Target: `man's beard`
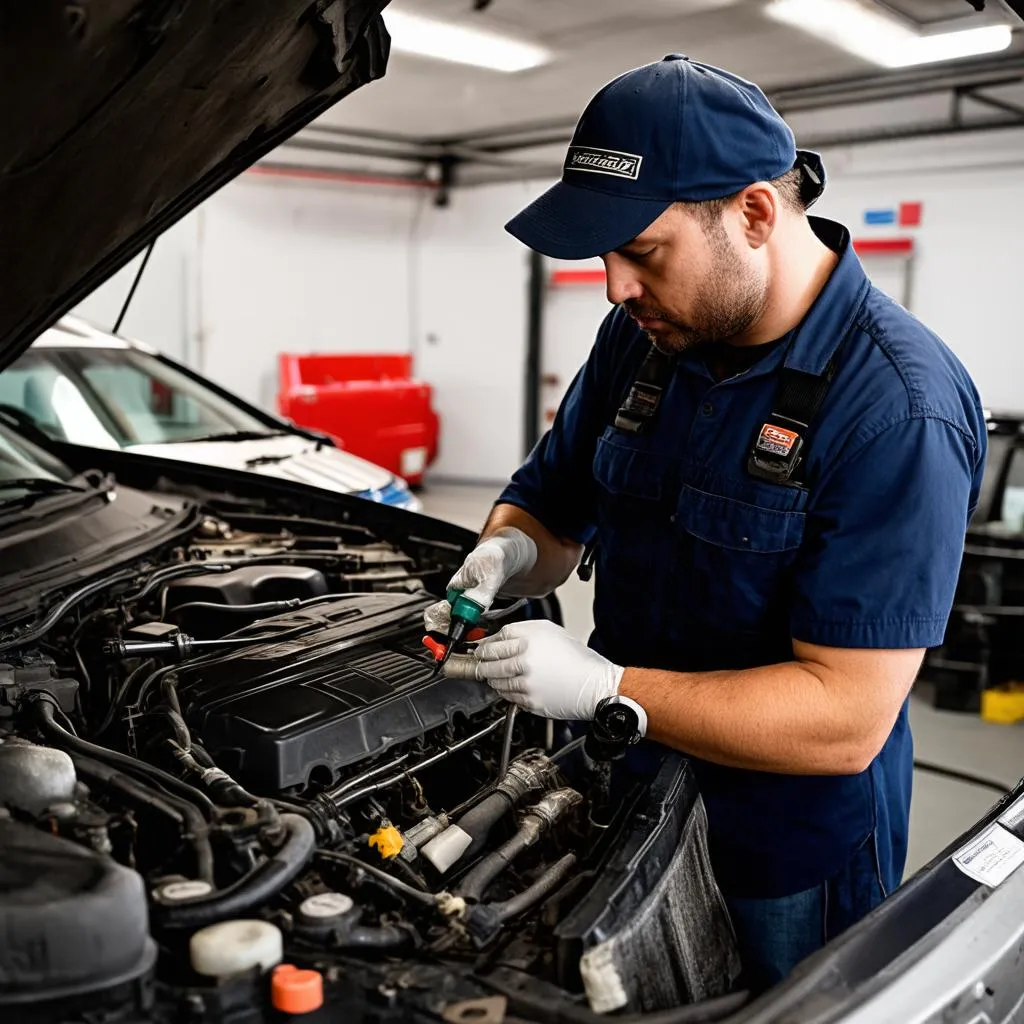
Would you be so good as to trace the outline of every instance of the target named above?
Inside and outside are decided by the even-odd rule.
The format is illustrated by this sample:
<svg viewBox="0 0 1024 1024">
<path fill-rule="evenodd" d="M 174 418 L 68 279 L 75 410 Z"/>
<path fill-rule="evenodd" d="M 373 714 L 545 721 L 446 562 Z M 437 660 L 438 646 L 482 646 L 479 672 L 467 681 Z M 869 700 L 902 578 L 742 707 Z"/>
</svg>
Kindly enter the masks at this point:
<svg viewBox="0 0 1024 1024">
<path fill-rule="evenodd" d="M 752 268 L 742 263 L 724 236 L 716 247 L 713 263 L 695 297 L 693 311 L 688 321 L 682 321 L 667 310 L 645 308 L 631 300 L 624 303 L 627 313 L 641 319 L 657 319 L 665 322 L 671 329 L 646 332 L 654 345 L 663 352 L 674 354 L 723 343 L 745 332 L 762 317 L 767 305 L 767 287 Z"/>
</svg>

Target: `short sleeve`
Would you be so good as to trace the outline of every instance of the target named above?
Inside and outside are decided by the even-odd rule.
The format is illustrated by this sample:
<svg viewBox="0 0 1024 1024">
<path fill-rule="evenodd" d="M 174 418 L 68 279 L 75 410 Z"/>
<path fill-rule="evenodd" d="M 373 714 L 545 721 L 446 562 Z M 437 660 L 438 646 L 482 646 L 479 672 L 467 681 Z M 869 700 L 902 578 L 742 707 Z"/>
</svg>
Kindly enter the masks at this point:
<svg viewBox="0 0 1024 1024">
<path fill-rule="evenodd" d="M 613 310 L 602 324 L 588 359 L 573 381 L 557 413 L 551 428 L 542 438 L 500 496 L 497 502 L 515 505 L 530 513 L 555 535 L 586 543 L 595 535 L 596 497 L 592 466 L 598 438 L 610 420 L 612 378 L 611 365 L 620 319 Z"/>
<path fill-rule="evenodd" d="M 796 561 L 790 625 L 793 639 L 825 646 L 885 649 L 934 647 L 942 643 L 956 588 L 968 520 L 976 503 L 984 459 L 984 437 L 979 440 L 943 419 L 915 417 L 888 426 L 831 469 L 811 503 L 802 544 Z"/>
</svg>

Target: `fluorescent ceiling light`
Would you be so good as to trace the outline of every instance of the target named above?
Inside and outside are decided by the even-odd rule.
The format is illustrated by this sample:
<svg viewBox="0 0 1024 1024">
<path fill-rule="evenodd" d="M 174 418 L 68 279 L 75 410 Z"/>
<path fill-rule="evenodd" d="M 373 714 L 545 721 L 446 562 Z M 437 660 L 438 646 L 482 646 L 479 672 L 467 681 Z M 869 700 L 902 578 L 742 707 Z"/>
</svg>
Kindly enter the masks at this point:
<svg viewBox="0 0 1024 1024">
<path fill-rule="evenodd" d="M 774 0 L 764 9 L 769 17 L 803 30 L 881 66 L 895 68 L 949 60 L 1000 51 L 1009 47 L 1012 35 L 1009 25 L 992 25 L 962 30 L 923 34 L 879 9 L 870 7 L 856 0 Z"/>
<path fill-rule="evenodd" d="M 551 59 L 550 52 L 538 46 L 513 38 L 474 28 L 469 28 L 389 8 L 384 13 L 385 23 L 392 38 L 392 45 L 395 50 L 505 72 L 516 72 L 543 64 Z"/>
</svg>

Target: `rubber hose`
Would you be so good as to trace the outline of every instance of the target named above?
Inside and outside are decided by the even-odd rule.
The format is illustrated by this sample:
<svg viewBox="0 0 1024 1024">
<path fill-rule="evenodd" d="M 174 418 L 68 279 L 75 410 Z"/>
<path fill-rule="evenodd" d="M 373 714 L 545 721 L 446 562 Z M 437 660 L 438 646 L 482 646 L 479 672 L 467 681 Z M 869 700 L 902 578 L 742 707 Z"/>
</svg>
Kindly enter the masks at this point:
<svg viewBox="0 0 1024 1024">
<path fill-rule="evenodd" d="M 359 869 L 387 885 L 397 892 L 423 905 L 433 907 L 437 907 L 437 899 L 433 894 L 419 890 L 382 870 L 371 865 L 365 863 L 354 856 L 336 851 L 319 850 L 317 854 L 321 858 L 343 864 L 349 867 Z"/>
<path fill-rule="evenodd" d="M 133 775 L 143 775 L 149 780 L 159 784 L 202 810 L 207 819 L 216 814 L 216 807 L 205 794 L 165 771 L 131 756 L 97 745 L 74 735 L 59 724 L 54 714 L 54 701 L 51 695 L 44 691 L 36 691 L 31 696 L 35 698 L 34 705 L 39 721 L 41 731 L 63 748 L 80 753 L 100 761 L 120 768 Z"/>
<path fill-rule="evenodd" d="M 528 815 L 522 821 L 516 834 L 503 845 L 483 858 L 463 879 L 457 888 L 457 894 L 468 901 L 479 901 L 487 888 L 501 872 L 507 868 L 514 858 L 536 842 L 543 830 L 542 822 L 536 816 Z"/>
<path fill-rule="evenodd" d="M 201 814 L 190 804 L 173 796 L 151 792 L 135 781 L 114 768 L 94 759 L 73 752 L 71 756 L 77 772 L 84 777 L 93 779 L 117 791 L 130 800 L 159 811 L 184 827 L 194 851 L 196 862 L 197 878 L 213 883 L 213 857 L 206 823 Z"/>
<path fill-rule="evenodd" d="M 284 845 L 247 875 L 228 887 L 201 899 L 153 909 L 153 915 L 157 923 L 168 928 L 196 929 L 221 921 L 254 913 L 282 891 L 307 865 L 314 855 L 316 840 L 313 828 L 304 818 L 286 813 L 280 817 L 280 823 L 288 835 Z"/>
<path fill-rule="evenodd" d="M 512 807 L 512 801 L 504 792 L 495 791 L 463 815 L 455 824 L 472 838 L 472 842 L 461 859 L 468 859 L 477 853 L 484 845 L 492 828 Z"/>
<path fill-rule="evenodd" d="M 336 946 L 341 949 L 384 950 L 394 949 L 406 944 L 409 939 L 408 934 L 393 926 L 385 925 L 379 927 L 357 926 L 336 936 Z"/>
<path fill-rule="evenodd" d="M 499 921 L 504 922 L 519 915 L 537 904 L 561 883 L 576 863 L 576 856 L 570 852 L 564 856 L 541 875 L 539 879 L 525 890 L 508 900 L 490 905 L 497 915 Z"/>
</svg>

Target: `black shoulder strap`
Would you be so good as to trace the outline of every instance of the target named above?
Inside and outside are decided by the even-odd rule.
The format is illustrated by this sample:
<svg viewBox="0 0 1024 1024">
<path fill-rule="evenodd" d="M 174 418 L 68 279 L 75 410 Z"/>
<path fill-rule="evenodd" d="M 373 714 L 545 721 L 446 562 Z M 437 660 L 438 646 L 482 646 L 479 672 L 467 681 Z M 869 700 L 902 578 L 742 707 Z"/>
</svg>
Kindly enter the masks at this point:
<svg viewBox="0 0 1024 1024">
<path fill-rule="evenodd" d="M 819 412 L 833 380 L 842 345 L 833 354 L 823 373 L 817 375 L 785 366 L 781 371 L 770 418 L 758 429 L 748 457 L 747 470 L 750 475 L 775 483 L 795 487 L 802 487 L 807 432 Z"/>
<path fill-rule="evenodd" d="M 618 429 L 635 434 L 645 433 L 653 424 L 662 396 L 670 381 L 675 367 L 675 356 L 664 353 L 652 344 L 630 389 L 614 420 L 614 426 Z"/>
</svg>

